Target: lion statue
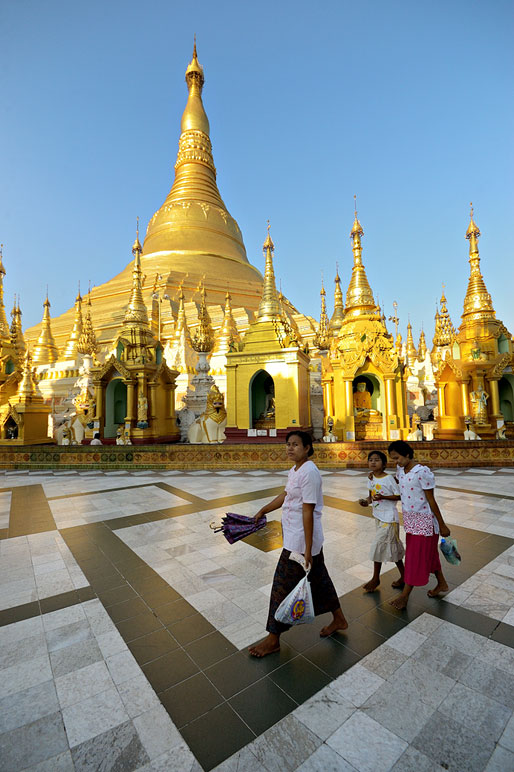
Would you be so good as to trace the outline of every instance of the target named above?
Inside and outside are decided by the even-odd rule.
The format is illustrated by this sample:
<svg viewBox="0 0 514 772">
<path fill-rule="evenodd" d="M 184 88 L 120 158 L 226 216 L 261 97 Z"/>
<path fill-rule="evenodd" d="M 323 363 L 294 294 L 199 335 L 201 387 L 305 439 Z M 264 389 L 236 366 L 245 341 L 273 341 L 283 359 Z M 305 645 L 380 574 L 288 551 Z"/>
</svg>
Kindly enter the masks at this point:
<svg viewBox="0 0 514 772">
<path fill-rule="evenodd" d="M 224 403 L 224 397 L 216 385 L 213 385 L 207 397 L 207 406 L 205 412 L 190 425 L 188 432 L 188 441 L 193 444 L 208 443 L 222 443 L 225 439 L 225 435 L 224 431 L 227 421 L 227 415 Z"/>
</svg>

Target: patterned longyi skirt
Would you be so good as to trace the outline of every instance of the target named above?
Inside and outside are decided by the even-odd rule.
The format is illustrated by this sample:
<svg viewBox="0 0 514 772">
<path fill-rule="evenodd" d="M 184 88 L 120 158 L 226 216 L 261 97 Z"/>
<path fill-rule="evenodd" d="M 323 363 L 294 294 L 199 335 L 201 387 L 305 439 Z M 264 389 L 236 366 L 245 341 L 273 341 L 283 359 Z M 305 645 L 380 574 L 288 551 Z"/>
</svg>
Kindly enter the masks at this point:
<svg viewBox="0 0 514 772">
<path fill-rule="evenodd" d="M 299 563 L 289 559 L 290 551 L 283 549 L 274 574 L 270 600 L 268 619 L 266 627 L 267 631 L 278 635 L 289 629 L 290 625 L 279 622 L 275 619 L 275 613 L 279 605 L 305 575 L 305 571 Z M 320 615 L 327 612 L 334 612 L 341 606 L 333 583 L 324 564 L 323 550 L 317 555 L 312 558 L 312 566 L 309 574 L 315 614 Z"/>
</svg>

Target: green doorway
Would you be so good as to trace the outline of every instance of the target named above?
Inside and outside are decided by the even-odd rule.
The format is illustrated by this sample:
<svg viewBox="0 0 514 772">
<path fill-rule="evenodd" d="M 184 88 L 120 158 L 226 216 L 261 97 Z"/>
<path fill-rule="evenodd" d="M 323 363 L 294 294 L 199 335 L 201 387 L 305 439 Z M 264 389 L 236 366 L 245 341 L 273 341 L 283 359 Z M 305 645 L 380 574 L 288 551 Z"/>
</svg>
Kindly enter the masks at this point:
<svg viewBox="0 0 514 772">
<path fill-rule="evenodd" d="M 105 398 L 105 417 L 104 438 L 114 438 L 120 425 L 124 425 L 127 412 L 127 388 L 125 383 L 119 378 L 115 378 L 109 382 L 106 389 Z"/>
</svg>

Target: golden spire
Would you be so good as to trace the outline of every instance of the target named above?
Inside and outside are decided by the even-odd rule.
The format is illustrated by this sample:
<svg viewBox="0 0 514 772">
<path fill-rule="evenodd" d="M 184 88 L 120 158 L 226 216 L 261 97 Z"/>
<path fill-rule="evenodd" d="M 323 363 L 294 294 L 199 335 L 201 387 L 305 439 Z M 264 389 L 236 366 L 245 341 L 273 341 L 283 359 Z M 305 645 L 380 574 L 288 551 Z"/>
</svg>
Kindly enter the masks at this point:
<svg viewBox="0 0 514 772">
<path fill-rule="evenodd" d="M 193 349 L 199 353 L 208 353 L 213 350 L 214 340 L 214 334 L 210 317 L 206 303 L 206 292 L 202 283 L 201 288 L 201 302 L 198 316 L 199 324 L 195 331 L 191 344 Z"/>
<path fill-rule="evenodd" d="M 3 244 L 0 244 L 0 338 L 10 340 L 10 332 L 4 304 L 3 291 L 3 282 L 6 272 L 3 263 Z"/>
<path fill-rule="evenodd" d="M 178 152 L 175 167 L 175 179 L 166 200 L 150 221 L 144 242 L 144 254 L 146 258 L 150 253 L 163 252 L 173 256 L 172 269 L 201 275 L 206 272 L 232 273 L 232 277 L 249 281 L 261 281 L 260 274 L 248 261 L 240 229 L 228 211 L 222 199 L 216 183 L 216 171 L 213 159 L 209 123 L 202 101 L 202 91 L 204 83 L 203 67 L 199 64 L 195 42 L 192 59 L 186 70 L 186 80 L 188 91 L 188 99 L 182 118 Z M 220 258 L 229 260 L 232 264 L 220 262 Z M 242 264 L 244 268 L 236 267 L 234 263 Z"/>
<path fill-rule="evenodd" d="M 314 338 L 314 343 L 318 348 L 320 350 L 327 350 L 330 344 L 329 325 L 328 316 L 326 312 L 326 294 L 322 280 L 320 293 L 321 301 L 321 305 L 320 320 L 317 332 Z"/>
<path fill-rule="evenodd" d="M 455 330 L 450 317 L 447 307 L 447 300 L 444 291 L 444 283 L 440 303 L 440 310 L 436 311 L 435 322 L 435 332 L 433 340 L 433 344 L 438 347 L 451 345 L 455 336 Z"/>
<path fill-rule="evenodd" d="M 88 296 L 86 317 L 85 318 L 81 335 L 80 335 L 77 347 L 78 351 L 82 354 L 91 356 L 98 351 L 98 345 L 92 322 L 91 313 L 91 299 L 89 291 Z"/>
<path fill-rule="evenodd" d="M 131 295 L 124 319 L 124 325 L 143 327 L 149 329 L 148 315 L 147 310 L 142 293 L 142 281 L 141 258 L 142 248 L 139 239 L 139 217 L 137 221 L 136 237 L 132 249 L 132 253 L 134 257 L 133 275 Z"/>
<path fill-rule="evenodd" d="M 466 295 L 464 301 L 464 307 L 462 318 L 464 323 L 473 319 L 495 318 L 495 312 L 492 303 L 491 297 L 487 290 L 480 268 L 480 259 L 478 245 L 478 239 L 481 235 L 478 227 L 473 219 L 473 207 L 471 203 L 470 223 L 466 232 L 466 237 L 469 241 L 469 252 L 470 274 Z"/>
<path fill-rule="evenodd" d="M 75 317 L 72 332 L 67 342 L 62 358 L 65 360 L 75 360 L 77 357 L 79 340 L 82 333 L 83 324 L 82 311 L 82 298 L 80 294 L 80 284 L 79 289 L 75 302 Z"/>
<path fill-rule="evenodd" d="M 178 343 L 181 339 L 183 332 L 186 340 L 189 344 L 191 339 L 186 317 L 184 301 L 185 299 L 181 284 L 179 295 L 179 303 L 176 328 L 174 334 L 173 341 Z"/>
<path fill-rule="evenodd" d="M 258 320 L 267 321 L 281 318 L 280 306 L 277 294 L 273 264 L 273 259 L 274 245 L 270 235 L 270 224 L 268 219 L 267 230 L 267 236 L 263 246 L 263 250 L 265 254 L 265 269 L 262 296 L 257 315 Z"/>
<path fill-rule="evenodd" d="M 334 281 L 335 285 L 334 296 L 334 310 L 330 321 L 329 330 L 332 335 L 337 335 L 343 323 L 344 317 L 344 309 L 343 296 L 341 288 L 341 280 L 338 271 L 338 265 L 336 262 L 336 275 Z"/>
<path fill-rule="evenodd" d="M 17 362 L 21 363 L 25 356 L 26 346 L 23 335 L 21 318 L 22 314 L 19 303 L 19 299 L 15 296 L 13 308 L 11 312 L 12 321 L 10 329 L 11 337 L 11 342 L 15 349 Z"/>
<path fill-rule="evenodd" d="M 425 359 L 427 350 L 425 335 L 423 328 L 421 330 L 418 346 L 418 352 L 419 360 L 422 361 Z"/>
<path fill-rule="evenodd" d="M 415 347 L 413 337 L 412 330 L 412 326 L 409 319 L 407 327 L 406 353 L 407 363 L 410 368 L 413 364 L 418 357 L 418 353 Z"/>
<path fill-rule="evenodd" d="M 354 261 L 350 283 L 347 291 L 346 300 L 345 315 L 358 316 L 364 314 L 375 314 L 377 309 L 362 261 L 362 251 L 361 238 L 364 234 L 362 227 L 357 217 L 357 211 L 355 208 L 355 213 L 354 222 L 351 230 L 350 237 L 353 242 L 352 248 L 354 256 Z"/>
<path fill-rule="evenodd" d="M 32 401 L 32 398 L 37 394 L 32 375 L 32 363 L 29 349 L 27 347 L 23 368 L 22 380 L 20 381 L 15 399 L 16 402 L 21 402 Z"/>
<path fill-rule="evenodd" d="M 42 320 L 41 331 L 34 351 L 33 362 L 34 366 L 50 364 L 51 366 L 58 360 L 58 353 L 51 330 L 50 303 L 47 294 L 44 304 L 44 311 Z"/>
<path fill-rule="evenodd" d="M 225 353 L 233 348 L 235 344 L 240 343 L 240 336 L 233 316 L 231 304 L 231 297 L 229 292 L 227 291 L 225 299 L 225 305 L 223 322 L 220 330 L 216 338 L 216 342 L 214 348 L 214 353 Z"/>
</svg>

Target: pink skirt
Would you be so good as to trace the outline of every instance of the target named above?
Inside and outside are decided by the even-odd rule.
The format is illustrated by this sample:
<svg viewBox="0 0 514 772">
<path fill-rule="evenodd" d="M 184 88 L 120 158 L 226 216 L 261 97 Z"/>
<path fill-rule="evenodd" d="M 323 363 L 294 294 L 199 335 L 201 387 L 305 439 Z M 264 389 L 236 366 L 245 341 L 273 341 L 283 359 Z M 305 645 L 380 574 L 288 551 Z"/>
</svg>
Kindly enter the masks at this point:
<svg viewBox="0 0 514 772">
<path fill-rule="evenodd" d="M 438 552 L 438 543 L 439 537 L 436 533 L 431 536 L 417 535 L 406 533 L 405 576 L 405 583 L 412 586 L 423 586 L 428 583 L 430 574 L 441 569 L 441 565 Z"/>
</svg>

